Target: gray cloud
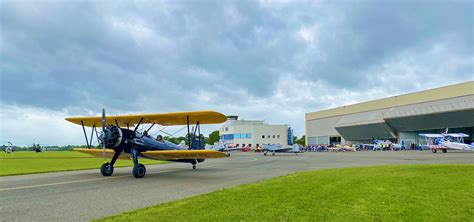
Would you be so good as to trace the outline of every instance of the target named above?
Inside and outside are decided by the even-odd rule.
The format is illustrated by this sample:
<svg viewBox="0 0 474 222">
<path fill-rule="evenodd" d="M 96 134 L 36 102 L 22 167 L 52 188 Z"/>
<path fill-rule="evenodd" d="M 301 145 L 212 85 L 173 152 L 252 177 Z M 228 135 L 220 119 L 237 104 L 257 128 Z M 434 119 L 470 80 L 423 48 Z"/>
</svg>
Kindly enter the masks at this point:
<svg viewBox="0 0 474 222">
<path fill-rule="evenodd" d="M 358 2 L 308 1 L 287 2 L 281 1 L 134 1 L 106 1 L 97 3 L 88 1 L 0 1 L 0 99 L 2 105 L 16 107 L 30 107 L 24 110 L 52 110 L 73 115 L 96 114 L 104 106 L 115 113 L 176 111 L 181 110 L 212 109 L 249 118 L 266 119 L 273 123 L 288 123 L 294 125 L 298 134 L 302 134 L 304 113 L 349 103 L 464 81 L 473 79 L 473 3 L 469 1 L 364 1 Z"/>
</svg>

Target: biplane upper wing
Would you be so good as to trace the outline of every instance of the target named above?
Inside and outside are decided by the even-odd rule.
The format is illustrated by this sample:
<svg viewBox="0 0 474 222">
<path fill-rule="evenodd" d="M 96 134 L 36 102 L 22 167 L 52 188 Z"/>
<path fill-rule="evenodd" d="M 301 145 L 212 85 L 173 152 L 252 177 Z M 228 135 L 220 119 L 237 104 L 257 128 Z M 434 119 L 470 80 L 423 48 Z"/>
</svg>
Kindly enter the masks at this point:
<svg viewBox="0 0 474 222">
<path fill-rule="evenodd" d="M 153 124 L 158 124 L 163 126 L 195 124 L 215 124 L 225 122 L 227 119 L 225 115 L 221 113 L 213 111 L 193 111 L 189 112 L 174 112 L 170 113 L 148 114 L 123 115 L 109 116 L 106 117 L 106 124 L 109 125 L 117 125 L 117 123 L 120 127 L 133 126 L 139 123 L 143 124 L 146 123 Z M 94 116 L 92 117 L 69 117 L 65 119 L 68 121 L 77 124 L 91 127 L 96 126 L 96 127 L 101 126 L 102 116 Z"/>
<path fill-rule="evenodd" d="M 418 134 L 421 136 L 429 138 L 442 138 L 445 136 L 441 134 Z"/>
<path fill-rule="evenodd" d="M 452 137 L 469 137 L 469 135 L 462 133 L 451 133 L 449 134 L 445 134 Z"/>
<path fill-rule="evenodd" d="M 151 159 L 160 160 L 169 160 L 190 159 L 198 159 L 219 158 L 223 158 L 228 156 L 224 153 L 220 152 L 211 150 L 160 150 L 158 151 L 150 151 L 142 152 L 141 156 Z M 75 148 L 74 151 L 76 151 L 89 154 L 98 158 L 103 158 L 103 149 L 91 149 Z M 106 157 L 110 158 L 114 155 L 114 151 L 110 149 L 106 149 Z M 118 157 L 121 159 L 129 159 L 129 155 L 125 154 Z"/>
</svg>

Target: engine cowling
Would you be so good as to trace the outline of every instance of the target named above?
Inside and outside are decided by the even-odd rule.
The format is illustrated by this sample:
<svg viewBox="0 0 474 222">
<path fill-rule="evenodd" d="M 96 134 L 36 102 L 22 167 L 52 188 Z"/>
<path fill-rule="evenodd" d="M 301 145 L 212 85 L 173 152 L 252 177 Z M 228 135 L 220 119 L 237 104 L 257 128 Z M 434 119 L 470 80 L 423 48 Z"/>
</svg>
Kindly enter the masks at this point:
<svg viewBox="0 0 474 222">
<path fill-rule="evenodd" d="M 123 138 L 123 134 L 121 129 L 119 127 L 112 125 L 110 125 L 105 128 L 105 131 L 102 132 L 99 138 L 99 140 L 100 140 L 102 147 L 104 143 L 107 148 L 115 148 L 119 146 Z"/>
</svg>

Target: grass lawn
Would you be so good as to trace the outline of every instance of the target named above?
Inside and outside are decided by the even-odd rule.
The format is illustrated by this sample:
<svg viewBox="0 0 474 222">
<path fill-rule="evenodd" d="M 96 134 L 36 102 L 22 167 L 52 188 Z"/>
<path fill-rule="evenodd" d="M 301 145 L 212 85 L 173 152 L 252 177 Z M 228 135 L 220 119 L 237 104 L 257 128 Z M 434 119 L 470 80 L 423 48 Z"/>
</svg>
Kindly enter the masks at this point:
<svg viewBox="0 0 474 222">
<path fill-rule="evenodd" d="M 11 154 L 0 153 L 0 176 L 37 173 L 77 170 L 88 169 L 99 169 L 104 160 L 101 158 L 96 158 L 86 154 L 73 151 L 48 151 L 41 153 L 23 151 L 10 153 Z M 117 167 L 130 166 L 134 165 L 131 160 L 118 160 L 115 165 Z M 165 161 L 159 161 L 144 159 L 140 159 L 140 163 L 147 164 L 165 163 Z"/>
<path fill-rule="evenodd" d="M 388 166 L 363 167 L 312 171 L 294 174 L 247 185 L 243 185 L 233 188 L 182 200 L 167 203 L 126 213 L 103 219 L 103 221 L 210 221 L 344 221 L 474 221 L 474 165 L 392 165 Z"/>
</svg>

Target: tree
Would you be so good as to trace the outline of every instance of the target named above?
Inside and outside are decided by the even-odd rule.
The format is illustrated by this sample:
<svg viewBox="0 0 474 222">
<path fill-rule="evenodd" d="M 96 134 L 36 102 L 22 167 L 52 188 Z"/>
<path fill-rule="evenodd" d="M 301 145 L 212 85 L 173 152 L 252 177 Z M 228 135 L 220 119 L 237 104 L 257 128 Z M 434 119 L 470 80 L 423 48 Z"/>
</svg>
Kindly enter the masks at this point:
<svg viewBox="0 0 474 222">
<path fill-rule="evenodd" d="M 297 137 L 294 137 L 294 143 L 297 144 L 304 146 L 305 144 L 305 135 L 302 136 L 302 137 L 298 139 Z"/>
<path fill-rule="evenodd" d="M 216 142 L 218 142 L 220 138 L 219 131 L 213 131 L 213 132 L 209 134 L 209 138 L 207 142 L 207 144 L 211 144 L 211 145 L 215 143 Z"/>
</svg>

